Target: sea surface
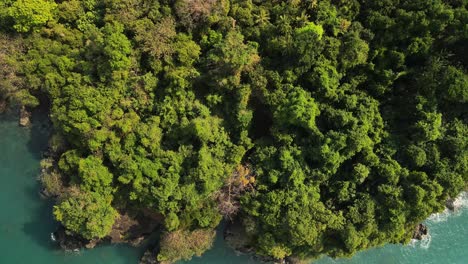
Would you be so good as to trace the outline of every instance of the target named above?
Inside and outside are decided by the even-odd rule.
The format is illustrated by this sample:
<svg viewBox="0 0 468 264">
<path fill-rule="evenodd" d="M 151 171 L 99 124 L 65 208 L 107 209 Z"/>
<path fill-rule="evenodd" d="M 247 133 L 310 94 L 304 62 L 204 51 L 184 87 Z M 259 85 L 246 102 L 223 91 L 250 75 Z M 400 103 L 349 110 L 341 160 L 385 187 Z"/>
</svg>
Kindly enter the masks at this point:
<svg viewBox="0 0 468 264">
<path fill-rule="evenodd" d="M 51 203 L 41 199 L 38 193 L 40 188 L 37 178 L 39 171 L 39 163 L 42 153 L 46 149 L 49 128 L 46 122 L 34 122 L 33 128 L 20 128 L 17 124 L 17 119 L 9 115 L 0 115 L 0 264 L 137 264 L 139 258 L 143 253 L 144 249 L 121 245 L 114 245 L 100 246 L 92 250 L 83 250 L 77 253 L 69 253 L 59 250 L 49 236 L 58 227 L 51 214 Z M 423 241 L 413 242 L 409 245 L 389 245 L 359 253 L 350 259 L 335 260 L 328 258 L 323 258 L 313 263 L 326 264 L 338 263 L 343 264 L 363 264 L 367 263 L 390 264 L 404 263 L 411 264 L 441 263 L 446 264 L 468 264 L 468 194 L 465 193 L 459 201 L 461 209 L 454 213 L 446 212 L 431 216 L 426 222 L 430 230 L 430 236 Z M 183 263 L 188 264 L 258 264 L 249 256 L 244 255 L 238 256 L 223 243 L 222 236 L 218 236 L 213 248 L 202 256 Z"/>
</svg>

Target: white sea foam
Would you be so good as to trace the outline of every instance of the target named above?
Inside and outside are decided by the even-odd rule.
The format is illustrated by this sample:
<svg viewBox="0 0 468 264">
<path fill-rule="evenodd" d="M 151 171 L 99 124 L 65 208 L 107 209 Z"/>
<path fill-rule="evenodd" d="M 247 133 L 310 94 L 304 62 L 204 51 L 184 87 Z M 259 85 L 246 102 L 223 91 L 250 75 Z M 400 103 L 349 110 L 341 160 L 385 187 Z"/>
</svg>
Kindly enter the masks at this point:
<svg viewBox="0 0 468 264">
<path fill-rule="evenodd" d="M 420 248 L 427 249 L 429 248 L 432 240 L 432 238 L 429 232 L 427 235 L 423 236 L 423 238 L 420 242 L 419 244 Z"/>
<path fill-rule="evenodd" d="M 455 208 L 458 209 L 468 208 L 468 192 L 462 192 L 455 200 L 453 203 Z"/>
<path fill-rule="evenodd" d="M 411 248 L 417 248 L 428 249 L 430 246 L 432 239 L 432 238 L 429 232 L 428 234 L 423 236 L 421 240 L 413 239 L 411 239 L 410 243 L 407 245 Z"/>
<path fill-rule="evenodd" d="M 453 205 L 455 209 L 456 210 L 452 211 L 446 208 L 443 212 L 439 213 L 431 214 L 427 220 L 429 222 L 435 223 L 444 222 L 452 215 L 460 215 L 463 209 L 468 208 L 468 192 L 463 192 L 454 200 Z"/>
<path fill-rule="evenodd" d="M 410 243 L 407 245 L 410 247 L 415 248 L 417 245 L 419 241 L 420 240 L 415 239 L 411 239 Z"/>
<path fill-rule="evenodd" d="M 451 211 L 447 209 L 446 208 L 443 212 L 431 214 L 427 220 L 429 222 L 437 223 L 441 222 L 445 222 L 447 220 L 451 213 Z"/>
</svg>

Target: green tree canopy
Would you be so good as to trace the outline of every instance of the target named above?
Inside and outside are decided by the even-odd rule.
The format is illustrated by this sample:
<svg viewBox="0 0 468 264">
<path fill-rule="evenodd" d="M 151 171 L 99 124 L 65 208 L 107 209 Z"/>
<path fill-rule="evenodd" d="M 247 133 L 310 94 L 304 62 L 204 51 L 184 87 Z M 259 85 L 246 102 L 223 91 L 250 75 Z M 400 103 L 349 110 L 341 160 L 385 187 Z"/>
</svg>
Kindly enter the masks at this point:
<svg viewBox="0 0 468 264">
<path fill-rule="evenodd" d="M 15 23 L 13 27 L 16 31 L 21 32 L 28 32 L 32 30 L 35 30 L 54 18 L 53 12 L 57 8 L 57 4 L 53 1 L 47 0 L 15 0 L 9 9 L 9 15 L 14 19 Z"/>
</svg>

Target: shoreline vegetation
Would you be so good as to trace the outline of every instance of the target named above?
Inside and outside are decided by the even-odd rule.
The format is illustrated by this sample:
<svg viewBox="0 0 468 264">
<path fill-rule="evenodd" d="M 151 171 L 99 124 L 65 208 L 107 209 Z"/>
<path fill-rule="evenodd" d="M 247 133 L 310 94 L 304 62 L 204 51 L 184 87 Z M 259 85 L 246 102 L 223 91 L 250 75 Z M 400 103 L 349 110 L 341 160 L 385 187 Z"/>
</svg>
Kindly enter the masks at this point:
<svg viewBox="0 0 468 264">
<path fill-rule="evenodd" d="M 456 208 L 456 196 L 468 188 L 468 2 L 464 0 L 417 1 L 413 0 L 299 0 L 277 1 L 233 0 L 5 0 L 0 3 L 0 113 L 13 109 L 19 113 L 19 125 L 29 126 L 32 112 L 39 108 L 47 110 L 52 126 L 48 150 L 41 162 L 42 196 L 56 200 L 52 213 L 62 226 L 52 236 L 63 249 L 92 248 L 100 243 L 127 243 L 137 246 L 155 236 L 155 242 L 142 258 L 141 263 L 172 263 L 201 255 L 212 246 L 216 227 L 224 220 L 227 224 L 223 234 L 228 244 L 237 251 L 252 254 L 267 262 L 304 263 L 325 255 L 336 258 L 353 256 L 356 252 L 390 243 L 409 243 L 412 238 L 421 239 L 429 232 L 422 222 L 434 213 Z"/>
</svg>

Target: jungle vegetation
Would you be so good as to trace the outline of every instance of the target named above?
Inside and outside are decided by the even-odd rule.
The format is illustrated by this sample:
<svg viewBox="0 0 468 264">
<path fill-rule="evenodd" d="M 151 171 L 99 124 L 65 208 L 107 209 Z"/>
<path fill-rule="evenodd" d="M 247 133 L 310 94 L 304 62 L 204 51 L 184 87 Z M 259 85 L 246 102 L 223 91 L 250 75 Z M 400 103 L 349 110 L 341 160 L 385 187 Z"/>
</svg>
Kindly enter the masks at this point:
<svg viewBox="0 0 468 264">
<path fill-rule="evenodd" d="M 127 211 L 152 210 L 164 218 L 164 235 L 158 260 L 168 262 L 201 254 L 211 245 L 212 231 L 224 218 L 241 224 L 246 244 L 252 246 L 257 254 L 279 259 L 293 256 L 300 259 L 315 258 L 323 254 L 335 257 L 351 256 L 357 251 L 384 244 L 408 242 L 416 225 L 433 213 L 443 210 L 445 200 L 467 188 L 468 178 L 468 0 L 270 0 L 2 0 L 0 6 L 0 101 L 33 109 L 39 105 L 49 108 L 54 130 L 50 147 L 54 154 L 43 163 L 49 168 L 41 178 L 49 192 L 58 197 L 52 214 L 69 230 L 87 239 L 107 237 L 119 215 Z M 191 236 L 204 240 L 194 244 Z"/>
</svg>

